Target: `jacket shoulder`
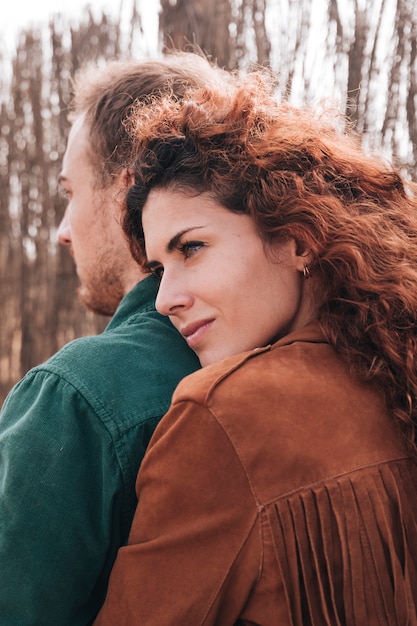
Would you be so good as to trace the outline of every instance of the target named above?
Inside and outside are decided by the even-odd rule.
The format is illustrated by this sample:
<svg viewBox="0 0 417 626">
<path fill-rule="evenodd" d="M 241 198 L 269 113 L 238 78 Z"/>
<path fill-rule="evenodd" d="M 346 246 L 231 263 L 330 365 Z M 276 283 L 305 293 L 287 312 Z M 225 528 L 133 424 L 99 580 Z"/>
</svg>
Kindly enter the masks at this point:
<svg viewBox="0 0 417 626">
<path fill-rule="evenodd" d="M 173 395 L 172 404 L 187 400 L 191 400 L 203 404 L 209 403 L 211 397 L 215 391 L 222 383 L 231 378 L 234 374 L 242 369 L 244 365 L 260 355 L 270 350 L 270 345 L 263 348 L 258 348 L 230 357 L 212 365 L 207 366 L 191 374 L 182 380 L 179 384 Z"/>
</svg>

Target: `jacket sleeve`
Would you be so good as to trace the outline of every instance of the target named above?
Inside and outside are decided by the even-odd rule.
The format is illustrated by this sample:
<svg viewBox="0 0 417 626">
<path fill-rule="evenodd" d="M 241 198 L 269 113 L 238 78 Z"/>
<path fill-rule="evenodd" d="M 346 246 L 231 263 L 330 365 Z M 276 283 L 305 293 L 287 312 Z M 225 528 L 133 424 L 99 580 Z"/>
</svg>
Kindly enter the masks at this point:
<svg viewBox="0 0 417 626">
<path fill-rule="evenodd" d="M 73 387 L 58 376 L 44 371 L 30 372 L 10 393 L 0 415 L 0 622 L 4 626 L 50 625 L 71 626 L 91 623 L 103 600 L 103 581 L 108 575 L 117 547 L 111 543 L 119 533 L 119 518 L 121 482 L 120 472 L 109 435 L 96 417 L 92 408 Z"/>
<path fill-rule="evenodd" d="M 226 433 L 206 407 L 190 401 L 183 401 L 173 406 L 157 428 L 138 475 L 137 490 L 139 501 L 128 545 L 120 549 L 111 577 L 106 601 L 95 624 L 101 626 L 140 624 L 144 626 L 176 626 L 182 624 L 223 626 L 235 622 L 259 574 L 261 557 L 258 511 L 244 468 Z"/>
</svg>

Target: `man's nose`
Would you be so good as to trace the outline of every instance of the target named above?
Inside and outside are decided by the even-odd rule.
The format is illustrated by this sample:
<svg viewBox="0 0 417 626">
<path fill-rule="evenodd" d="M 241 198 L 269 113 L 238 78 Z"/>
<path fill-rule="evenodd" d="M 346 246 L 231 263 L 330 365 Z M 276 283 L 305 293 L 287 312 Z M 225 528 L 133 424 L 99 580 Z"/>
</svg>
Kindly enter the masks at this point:
<svg viewBox="0 0 417 626">
<path fill-rule="evenodd" d="M 66 211 L 59 225 L 57 232 L 57 238 L 60 244 L 67 246 L 71 246 L 71 234 L 69 222 Z"/>
</svg>

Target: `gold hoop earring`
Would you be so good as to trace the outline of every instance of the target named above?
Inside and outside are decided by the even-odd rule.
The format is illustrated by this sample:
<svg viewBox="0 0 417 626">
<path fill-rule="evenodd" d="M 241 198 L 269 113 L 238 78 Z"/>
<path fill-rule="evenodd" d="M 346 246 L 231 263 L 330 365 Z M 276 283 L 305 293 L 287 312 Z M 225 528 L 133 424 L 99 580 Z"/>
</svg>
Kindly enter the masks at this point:
<svg viewBox="0 0 417 626">
<path fill-rule="evenodd" d="M 306 280 L 310 278 L 311 276 L 311 272 L 308 264 L 305 264 L 303 270 L 303 276 Z"/>
</svg>

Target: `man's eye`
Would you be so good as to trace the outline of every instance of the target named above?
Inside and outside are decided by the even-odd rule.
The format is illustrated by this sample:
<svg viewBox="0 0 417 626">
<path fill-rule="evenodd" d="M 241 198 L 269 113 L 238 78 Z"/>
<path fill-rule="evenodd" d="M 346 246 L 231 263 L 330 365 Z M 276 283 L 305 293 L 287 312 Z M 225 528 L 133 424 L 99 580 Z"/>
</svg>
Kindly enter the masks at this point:
<svg viewBox="0 0 417 626">
<path fill-rule="evenodd" d="M 194 254 L 200 249 L 204 246 L 204 243 L 200 241 L 187 241 L 182 243 L 181 243 L 178 248 L 179 252 L 186 258 L 190 257 Z"/>
</svg>

